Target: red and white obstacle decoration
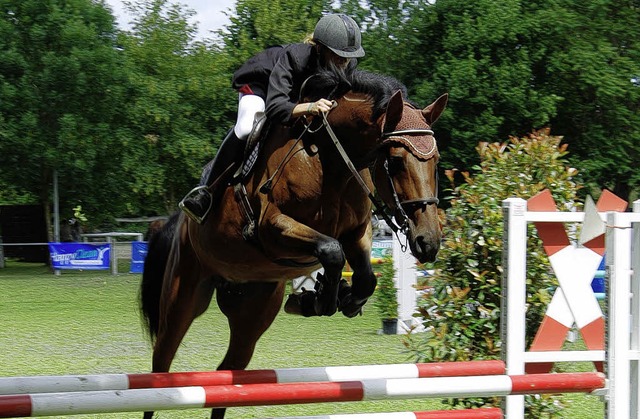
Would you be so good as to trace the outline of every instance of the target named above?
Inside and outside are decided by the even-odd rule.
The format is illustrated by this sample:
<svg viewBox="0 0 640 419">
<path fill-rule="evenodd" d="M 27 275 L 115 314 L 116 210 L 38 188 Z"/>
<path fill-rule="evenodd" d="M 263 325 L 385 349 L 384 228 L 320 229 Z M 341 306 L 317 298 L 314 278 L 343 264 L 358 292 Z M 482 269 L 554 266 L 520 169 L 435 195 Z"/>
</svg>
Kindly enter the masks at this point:
<svg viewBox="0 0 640 419">
<path fill-rule="evenodd" d="M 557 212 L 553 200 L 548 192 L 544 192 L 528 201 L 516 198 L 503 201 L 505 257 L 504 261 L 502 323 L 503 356 L 509 374 L 521 374 L 527 371 L 546 371 L 555 362 L 593 361 L 598 365 L 603 362 L 608 381 L 608 387 L 600 393 L 607 403 L 607 419 L 640 419 L 640 374 L 638 365 L 640 352 L 640 200 L 634 203 L 634 213 L 614 212 L 626 209 L 626 203 L 608 192 L 604 192 L 596 207 L 592 201 L 587 201 L 584 212 Z M 554 296 L 530 350 L 525 349 L 526 323 L 526 287 L 527 223 L 535 224 L 560 285 Z M 605 251 L 606 242 L 606 274 L 608 289 L 605 298 L 607 306 L 607 318 L 603 317 L 595 295 L 589 286 Z M 575 322 L 590 350 L 584 351 L 560 351 L 567 333 Z M 524 417 L 524 398 L 520 396 L 508 396 L 505 408 L 505 416 L 516 419 Z M 571 244 L 562 223 L 584 223 L 578 244 Z"/>
<path fill-rule="evenodd" d="M 503 413 L 501 409 L 497 408 L 480 408 L 478 409 L 452 410 L 413 412 L 377 413 L 355 414 L 311 416 L 303 416 L 280 418 L 278 419 L 503 419 Z"/>
<path fill-rule="evenodd" d="M 604 190 L 596 206 L 589 196 L 585 203 L 585 217 L 582 227 L 579 242 L 571 244 L 564 226 L 559 223 L 536 221 L 535 225 L 552 267 L 557 276 L 560 287 L 556 289 L 551 302 L 530 348 L 531 352 L 550 351 L 560 351 L 571 328 L 575 324 L 580 332 L 588 349 L 604 351 L 605 320 L 596 297 L 590 285 L 605 253 L 605 245 L 604 241 L 605 227 L 597 212 L 624 211 L 627 207 L 627 202 Z M 556 204 L 549 190 L 545 190 L 527 201 L 528 211 L 543 212 L 556 212 Z M 537 364 L 531 363 L 526 365 L 526 371 L 530 373 L 540 373 L 549 372 L 554 364 L 550 363 Z M 596 366 L 599 371 L 603 370 L 602 362 L 597 362 Z"/>
</svg>

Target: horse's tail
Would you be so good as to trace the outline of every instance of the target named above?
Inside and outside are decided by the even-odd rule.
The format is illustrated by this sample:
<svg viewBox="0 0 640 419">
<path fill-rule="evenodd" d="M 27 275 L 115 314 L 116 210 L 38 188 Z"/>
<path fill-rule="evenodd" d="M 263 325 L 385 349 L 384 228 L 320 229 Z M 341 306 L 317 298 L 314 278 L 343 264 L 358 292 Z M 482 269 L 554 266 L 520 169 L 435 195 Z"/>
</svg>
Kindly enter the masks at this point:
<svg viewBox="0 0 640 419">
<path fill-rule="evenodd" d="M 146 328 L 152 341 L 154 341 L 158 331 L 160 319 L 160 302 L 165 274 L 168 267 L 171 268 L 169 259 L 174 239 L 179 236 L 176 232 L 177 227 L 179 226 L 180 212 L 175 212 L 168 220 L 159 231 L 157 231 L 150 237 L 148 245 L 148 252 L 145 261 L 141 284 L 139 292 L 139 300 L 140 308 Z"/>
</svg>

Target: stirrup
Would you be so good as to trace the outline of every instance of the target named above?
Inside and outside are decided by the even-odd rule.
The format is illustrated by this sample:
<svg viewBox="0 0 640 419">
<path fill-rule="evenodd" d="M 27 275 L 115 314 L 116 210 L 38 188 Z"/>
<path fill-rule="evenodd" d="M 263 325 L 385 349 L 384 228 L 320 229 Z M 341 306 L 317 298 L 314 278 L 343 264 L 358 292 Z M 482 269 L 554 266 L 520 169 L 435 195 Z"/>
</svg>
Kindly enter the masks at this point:
<svg viewBox="0 0 640 419">
<path fill-rule="evenodd" d="M 197 223 L 202 225 L 207 217 L 212 208 L 213 204 L 213 196 L 206 185 L 202 185 L 194 188 L 185 195 L 182 200 L 178 203 L 178 207 L 191 219 Z M 202 192 L 208 194 L 210 199 L 209 201 L 209 205 L 201 216 L 193 212 L 185 205 L 185 201 L 193 197 L 195 197 Z"/>
</svg>

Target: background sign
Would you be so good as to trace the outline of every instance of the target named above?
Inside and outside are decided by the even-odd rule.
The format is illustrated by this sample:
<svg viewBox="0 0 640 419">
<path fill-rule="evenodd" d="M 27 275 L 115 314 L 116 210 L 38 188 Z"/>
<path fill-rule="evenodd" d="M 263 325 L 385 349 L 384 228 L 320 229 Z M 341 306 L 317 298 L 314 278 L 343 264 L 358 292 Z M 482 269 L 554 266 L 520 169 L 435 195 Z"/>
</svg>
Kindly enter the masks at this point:
<svg viewBox="0 0 640 419">
<path fill-rule="evenodd" d="M 390 257 L 392 256 L 393 238 L 388 240 L 373 240 L 372 247 L 372 251 L 371 258 L 380 258 L 388 256 Z"/>
<path fill-rule="evenodd" d="M 131 264 L 130 273 L 143 273 L 144 263 L 148 250 L 148 243 L 143 241 L 132 241 L 131 256 Z"/>
<path fill-rule="evenodd" d="M 110 267 L 110 252 L 111 248 L 110 244 L 72 243 L 48 243 L 49 251 L 53 269 L 92 270 L 108 270 Z"/>
</svg>

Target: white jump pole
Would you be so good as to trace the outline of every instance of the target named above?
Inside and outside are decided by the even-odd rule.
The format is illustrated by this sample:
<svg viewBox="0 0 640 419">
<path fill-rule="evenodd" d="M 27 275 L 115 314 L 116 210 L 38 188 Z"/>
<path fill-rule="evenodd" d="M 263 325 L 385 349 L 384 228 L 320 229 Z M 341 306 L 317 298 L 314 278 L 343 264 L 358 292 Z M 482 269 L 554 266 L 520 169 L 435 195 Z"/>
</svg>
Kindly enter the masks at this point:
<svg viewBox="0 0 640 419">
<path fill-rule="evenodd" d="M 503 218 L 504 222 L 503 241 L 503 265 L 501 311 L 501 337 L 503 344 L 502 358 L 506 365 L 508 374 L 525 374 L 525 363 L 524 359 L 526 335 L 526 244 L 527 238 L 526 201 L 520 198 L 510 198 L 503 201 Z M 520 395 L 506 397 L 503 408 L 507 417 L 511 419 L 524 419 L 524 396 Z"/>
<path fill-rule="evenodd" d="M 497 408 L 477 408 L 475 409 L 447 410 L 433 411 L 405 412 L 379 413 L 347 414 L 326 415 L 316 416 L 301 416 L 277 418 L 271 419 L 503 419 L 502 410 Z"/>
<path fill-rule="evenodd" d="M 410 330 L 415 331 L 422 331 L 424 328 L 421 322 L 415 317 L 417 296 L 416 292 L 417 276 L 417 272 L 416 265 L 417 261 L 407 248 L 403 250 L 401 243 L 407 243 L 406 236 L 401 232 L 397 232 L 397 238 L 393 241 L 392 250 L 393 263 L 395 271 L 394 280 L 396 284 L 398 305 L 398 318 L 397 333 L 402 334 Z"/>
<path fill-rule="evenodd" d="M 639 386 L 640 376 L 638 365 L 640 357 L 640 232 L 640 201 L 635 201 L 633 207 L 635 213 L 608 213 L 606 235 L 606 266 L 608 305 L 608 320 L 606 341 L 607 355 L 606 371 L 608 378 L 608 390 L 606 398 L 606 419 L 640 419 L 640 390 Z"/>
<path fill-rule="evenodd" d="M 267 383 L 316 382 L 330 382 L 355 381 L 369 379 L 415 378 L 496 375 L 505 373 L 504 363 L 497 360 L 485 360 L 483 361 L 443 362 L 408 364 L 394 364 L 293 368 L 249 370 L 225 370 L 201 372 L 146 373 L 128 374 L 76 375 L 8 377 L 0 377 L 0 395 L 72 392 L 106 390 L 126 390 L 130 389 L 197 386 L 232 385 Z"/>
</svg>

